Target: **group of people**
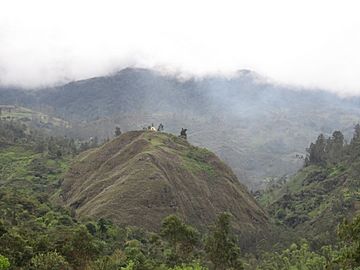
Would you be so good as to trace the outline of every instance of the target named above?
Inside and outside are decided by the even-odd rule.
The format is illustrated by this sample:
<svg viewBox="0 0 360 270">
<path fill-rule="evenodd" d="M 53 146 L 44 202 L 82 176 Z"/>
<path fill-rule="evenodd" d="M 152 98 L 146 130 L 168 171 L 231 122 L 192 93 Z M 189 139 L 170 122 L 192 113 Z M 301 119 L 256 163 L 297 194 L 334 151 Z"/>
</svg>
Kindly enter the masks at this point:
<svg viewBox="0 0 360 270">
<path fill-rule="evenodd" d="M 164 126 L 161 122 L 156 130 L 155 126 L 152 122 L 151 126 L 149 125 L 146 129 L 145 127 L 143 128 L 144 130 L 155 131 L 162 132 L 164 130 Z M 182 129 L 179 136 L 181 138 L 187 139 L 187 133 L 186 135 L 187 129 L 182 128 Z"/>
<path fill-rule="evenodd" d="M 160 123 L 157 129 L 155 128 L 153 122 L 150 127 L 149 125 L 146 129 L 144 126 L 143 130 L 155 131 L 159 131 L 160 132 L 164 130 L 164 127 L 162 123 Z"/>
</svg>

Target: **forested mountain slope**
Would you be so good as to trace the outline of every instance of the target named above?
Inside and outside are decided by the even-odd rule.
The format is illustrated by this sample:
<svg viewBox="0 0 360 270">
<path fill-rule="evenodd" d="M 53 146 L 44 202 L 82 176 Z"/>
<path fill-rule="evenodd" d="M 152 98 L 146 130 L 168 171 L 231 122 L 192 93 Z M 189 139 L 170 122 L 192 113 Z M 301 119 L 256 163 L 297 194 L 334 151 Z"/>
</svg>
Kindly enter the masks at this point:
<svg viewBox="0 0 360 270">
<path fill-rule="evenodd" d="M 101 139 L 113 136 L 114 126 L 120 126 L 123 131 L 140 129 L 153 123 L 163 123 L 167 132 L 177 133 L 184 127 L 189 129 L 189 142 L 212 150 L 230 165 L 239 178 L 251 188 L 259 188 L 264 178 L 281 176 L 285 174 L 293 173 L 302 166 L 303 160 L 298 158 L 305 154 L 304 149 L 320 132 L 329 135 L 336 128 L 341 128 L 346 136 L 350 135 L 352 126 L 356 123 L 360 115 L 358 98 L 344 99 L 324 91 L 298 89 L 290 86 L 281 86 L 271 82 L 255 73 L 247 70 L 240 71 L 233 77 L 212 76 L 183 79 L 173 75 L 161 74 L 152 70 L 128 68 L 112 75 L 68 83 L 62 86 L 36 91 L 25 91 L 17 89 L 3 89 L 0 93 L 1 103 L 19 103 L 39 111 L 65 119 L 71 123 L 72 129 L 63 129 L 70 136 L 80 136 L 86 139 L 97 136 Z"/>
<path fill-rule="evenodd" d="M 260 196 L 260 200 L 274 218 L 281 224 L 295 229 L 295 231 L 312 240 L 313 243 L 317 248 L 326 243 L 333 243 L 336 238 L 336 226 L 345 218 L 351 218 L 360 212 L 360 126 L 356 125 L 353 137 L 348 145 L 345 143 L 343 134 L 339 131 L 335 131 L 331 137 L 327 138 L 321 133 L 315 143 L 312 143 L 308 149 L 308 155 L 305 166 L 287 182 L 275 182 Z"/>
<path fill-rule="evenodd" d="M 234 193 L 241 194 L 240 205 L 229 206 L 235 217 L 221 212 L 210 226 L 200 232 L 176 216 L 171 215 L 162 220 L 158 226 L 160 233 L 149 232 L 145 230 L 147 219 L 144 213 L 144 223 L 137 227 L 127 227 L 119 226 L 104 218 L 87 218 L 77 219 L 75 211 L 55 204 L 59 196 L 65 174 L 72 159 L 79 150 L 71 139 L 45 136 L 41 131 L 31 130 L 23 124 L 0 121 L 0 268 L 14 270 L 64 269 L 69 270 L 129 269 L 140 270 L 208 270 L 218 269 L 219 265 L 226 269 L 266 270 L 273 269 L 303 269 L 304 265 L 311 269 L 355 269 L 360 266 L 359 253 L 360 234 L 359 230 L 360 217 L 340 225 L 338 240 L 331 238 L 335 246 L 321 246 L 317 241 L 311 250 L 306 241 L 298 242 L 294 239 L 307 236 L 309 240 L 319 240 L 314 235 L 315 229 L 305 222 L 295 227 L 294 233 L 288 234 L 289 230 L 280 225 L 281 235 L 275 230 L 267 230 L 269 237 L 263 235 L 264 224 L 268 223 L 263 213 L 250 196 L 236 180 L 230 170 L 208 151 L 191 146 L 179 138 L 166 134 L 137 131 L 123 135 L 135 141 L 127 150 L 135 150 L 141 139 L 134 140 L 133 135 L 149 141 L 147 151 L 128 162 L 134 165 L 142 163 L 144 170 L 154 165 L 154 174 L 147 175 L 151 182 L 164 175 L 155 170 L 168 162 L 178 167 L 177 161 L 164 159 L 166 151 L 185 159 L 186 171 L 192 172 L 190 187 L 196 191 L 199 178 L 214 181 L 208 185 L 216 188 L 217 180 L 212 177 L 214 172 L 218 172 L 221 180 L 228 183 L 221 188 L 209 200 L 216 202 L 226 202 Z M 358 165 L 348 166 L 352 162 L 358 162 L 358 148 L 359 136 L 355 136 L 349 147 L 338 148 L 339 132 L 328 142 L 336 147 L 320 147 L 322 139 L 311 147 L 309 158 L 305 172 L 334 167 L 328 162 L 342 163 L 347 168 L 338 168 L 343 173 L 358 175 Z M 336 192 L 346 194 L 346 202 L 324 216 L 319 216 L 320 223 L 313 224 L 318 229 L 325 221 L 333 226 L 341 213 L 338 209 L 346 209 L 350 215 L 356 212 L 356 206 L 351 208 L 351 202 L 357 203 L 353 178 L 347 184 L 342 182 L 335 186 Z M 119 141 L 114 140 L 102 148 L 85 151 L 74 162 L 79 166 L 79 162 L 91 160 L 91 155 L 106 150 L 117 152 L 116 145 Z M 259 242 L 242 234 L 235 234 L 230 225 L 241 225 L 240 230 L 257 228 Z M 287 202 L 290 207 L 286 211 L 293 211 L 297 205 L 303 206 L 304 202 L 297 200 L 295 195 Z M 117 165 L 119 160 L 115 156 L 107 161 L 99 171 L 104 175 L 114 160 Z M 282 251 L 280 249 L 290 241 L 297 242 Z M 187 207 L 197 201 L 202 195 L 186 203 Z M 319 155 L 318 149 L 327 149 L 326 155 Z M 280 223 L 287 224 L 291 219 L 278 219 Z M 135 152 L 122 151 L 125 158 Z M 90 171 L 97 167 L 95 162 L 90 165 Z M 145 195 L 147 184 L 143 184 L 142 190 Z M 187 185 L 176 187 L 182 192 Z M 333 169 L 331 175 L 342 175 Z M 142 200 L 143 196 L 135 190 L 135 194 Z M 126 204 L 113 209 L 121 211 Z M 142 167 L 134 167 L 134 174 Z M 134 205 L 134 214 L 140 209 Z M 226 189 L 229 185 L 233 187 L 233 191 Z M 238 212 L 233 210 L 240 209 L 240 224 Z M 311 202 L 312 195 L 305 198 Z M 166 170 L 171 171 L 171 167 L 165 166 Z M 330 191 L 329 196 L 334 196 L 334 192 Z M 186 214 L 197 211 L 191 209 Z M 117 138 L 124 142 L 126 138 Z M 156 159 L 146 159 L 152 156 Z M 277 243 L 272 248 L 268 246 Z"/>
</svg>

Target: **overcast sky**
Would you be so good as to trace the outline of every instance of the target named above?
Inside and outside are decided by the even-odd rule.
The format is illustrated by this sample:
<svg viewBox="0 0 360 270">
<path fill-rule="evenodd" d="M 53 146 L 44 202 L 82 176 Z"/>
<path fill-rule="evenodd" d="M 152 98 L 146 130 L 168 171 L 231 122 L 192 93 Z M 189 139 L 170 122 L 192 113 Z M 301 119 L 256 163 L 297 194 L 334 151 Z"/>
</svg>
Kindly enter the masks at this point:
<svg viewBox="0 0 360 270">
<path fill-rule="evenodd" d="M 324 88 L 341 93 L 360 94 L 360 1 L 302 0 L 261 0 L 235 1 L 221 0 L 217 1 L 205 0 L 131 0 L 127 1 L 55 0 L 1 0 L 0 15 L 0 83 L 5 84 L 14 84 L 26 87 L 36 87 L 71 80 L 103 75 L 126 66 L 148 67 L 188 74 L 201 75 L 212 73 L 222 73 L 228 75 L 239 69 L 250 69 L 283 83 Z"/>
</svg>

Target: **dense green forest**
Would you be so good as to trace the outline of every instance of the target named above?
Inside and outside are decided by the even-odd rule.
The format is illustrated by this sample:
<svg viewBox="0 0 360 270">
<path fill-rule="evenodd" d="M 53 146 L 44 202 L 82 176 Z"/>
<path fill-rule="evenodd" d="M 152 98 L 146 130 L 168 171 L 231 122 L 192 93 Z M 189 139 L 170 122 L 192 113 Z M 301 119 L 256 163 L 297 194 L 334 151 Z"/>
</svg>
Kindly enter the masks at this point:
<svg viewBox="0 0 360 270">
<path fill-rule="evenodd" d="M 258 198 L 268 210 L 277 226 L 284 229 L 284 236 L 289 238 L 283 244 L 271 239 L 274 249 L 262 250 L 250 254 L 239 248 L 240 239 L 231 228 L 231 215 L 227 213 L 220 214 L 214 224 L 205 232 L 201 232 L 174 215 L 166 217 L 162 222 L 160 232 L 156 233 L 133 227 L 120 227 L 105 219 L 77 219 L 72 211 L 59 206 L 56 202 L 63 176 L 70 164 L 73 157 L 88 147 L 67 138 L 49 137 L 39 131 L 29 130 L 26 126 L 10 122 L 0 122 L 0 270 L 17 269 L 61 270 L 66 269 L 121 270 L 160 270 L 171 269 L 176 270 L 235 269 L 360 269 L 360 216 L 356 217 L 359 198 L 360 138 L 360 126 L 356 126 L 354 136 L 348 145 L 340 132 L 335 132 L 331 138 L 325 139 L 321 134 L 317 141 L 309 147 L 305 166 L 297 175 L 285 182 L 274 183 Z M 324 223 L 330 227 L 321 227 Z M 320 239 L 313 238 L 318 234 Z M 343 221 L 344 216 L 350 218 Z"/>
</svg>

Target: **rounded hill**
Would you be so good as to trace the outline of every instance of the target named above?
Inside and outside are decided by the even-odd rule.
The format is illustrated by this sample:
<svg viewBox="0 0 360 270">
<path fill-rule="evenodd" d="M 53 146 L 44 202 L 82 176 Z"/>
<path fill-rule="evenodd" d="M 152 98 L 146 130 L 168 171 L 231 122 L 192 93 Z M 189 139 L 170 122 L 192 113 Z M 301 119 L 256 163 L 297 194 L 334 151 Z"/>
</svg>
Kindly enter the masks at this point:
<svg viewBox="0 0 360 270">
<path fill-rule="evenodd" d="M 78 216 L 82 217 L 89 216 L 109 219 L 118 224 L 137 226 L 151 230 L 158 230 L 163 218 L 171 214 L 177 214 L 187 222 L 201 228 L 213 223 L 218 214 L 225 211 L 230 212 L 233 216 L 235 230 L 244 231 L 258 231 L 263 229 L 268 223 L 267 215 L 238 180 L 230 168 L 226 165 L 213 153 L 205 149 L 193 146 L 183 139 L 167 133 L 146 131 L 132 131 L 123 134 L 111 141 L 98 148 L 85 152 L 76 159 L 69 170 L 62 184 L 61 198 L 66 206 L 73 208 Z"/>
</svg>

